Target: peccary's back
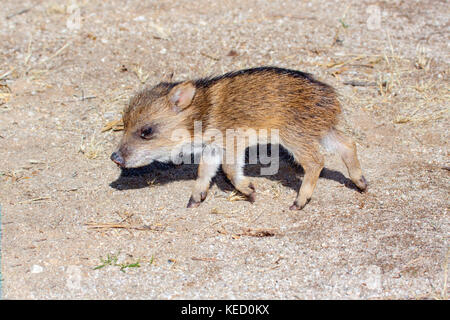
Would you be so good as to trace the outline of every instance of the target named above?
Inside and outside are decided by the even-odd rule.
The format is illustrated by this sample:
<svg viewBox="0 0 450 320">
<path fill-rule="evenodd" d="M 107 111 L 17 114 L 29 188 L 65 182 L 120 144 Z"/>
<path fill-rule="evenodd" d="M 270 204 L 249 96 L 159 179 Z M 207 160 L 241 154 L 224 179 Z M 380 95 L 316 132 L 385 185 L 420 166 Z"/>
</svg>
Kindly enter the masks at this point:
<svg viewBox="0 0 450 320">
<path fill-rule="evenodd" d="M 315 79 L 309 74 L 297 71 L 272 67 L 264 67 L 231 72 L 218 77 L 197 80 L 194 82 L 197 89 L 200 93 L 194 102 L 200 107 L 208 110 L 206 119 L 212 126 L 224 130 L 231 128 L 266 128 L 295 131 L 299 134 L 320 137 L 336 124 L 338 116 L 341 110 L 335 91 L 332 87 Z"/>
</svg>

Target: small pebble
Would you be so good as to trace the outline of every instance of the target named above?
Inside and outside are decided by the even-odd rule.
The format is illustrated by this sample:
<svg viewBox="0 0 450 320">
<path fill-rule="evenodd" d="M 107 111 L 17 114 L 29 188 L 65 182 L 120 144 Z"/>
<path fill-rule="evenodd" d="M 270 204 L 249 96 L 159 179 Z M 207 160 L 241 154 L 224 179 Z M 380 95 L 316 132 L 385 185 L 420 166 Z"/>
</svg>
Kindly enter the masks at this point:
<svg viewBox="0 0 450 320">
<path fill-rule="evenodd" d="M 43 272 L 43 267 L 39 265 L 33 265 L 31 268 L 30 272 L 35 274 Z"/>
</svg>

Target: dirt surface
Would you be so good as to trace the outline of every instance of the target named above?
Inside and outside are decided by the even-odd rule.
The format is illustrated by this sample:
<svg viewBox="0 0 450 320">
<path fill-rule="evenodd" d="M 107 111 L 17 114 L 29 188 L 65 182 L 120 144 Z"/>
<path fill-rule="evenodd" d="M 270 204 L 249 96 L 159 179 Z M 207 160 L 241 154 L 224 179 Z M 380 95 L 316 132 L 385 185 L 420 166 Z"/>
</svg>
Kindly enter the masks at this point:
<svg viewBox="0 0 450 320">
<path fill-rule="evenodd" d="M 8 1 L 2 1 L 0 25 L 0 149 L 3 155 L 0 170 L 0 202 L 2 206 L 2 274 L 3 297 L 9 299 L 156 299 L 205 298 L 274 299 L 447 299 L 449 208 L 449 6 L 447 1 L 180 1 Z M 246 174 L 252 177 L 258 192 L 255 204 L 241 201 L 220 171 L 205 202 L 197 209 L 186 209 L 197 167 L 155 164 L 141 169 L 122 172 L 108 159 L 122 132 L 107 129 L 118 119 L 131 94 L 145 85 L 153 85 L 172 73 L 177 81 L 262 65 L 274 65 L 313 73 L 317 78 L 337 87 L 344 107 L 345 128 L 356 140 L 363 169 L 370 185 L 368 193 L 362 194 L 353 189 L 342 161 L 330 154 L 311 201 L 302 212 L 289 211 L 303 173 L 285 157 L 277 176 L 260 178 L 258 166 L 247 167 Z"/>
</svg>

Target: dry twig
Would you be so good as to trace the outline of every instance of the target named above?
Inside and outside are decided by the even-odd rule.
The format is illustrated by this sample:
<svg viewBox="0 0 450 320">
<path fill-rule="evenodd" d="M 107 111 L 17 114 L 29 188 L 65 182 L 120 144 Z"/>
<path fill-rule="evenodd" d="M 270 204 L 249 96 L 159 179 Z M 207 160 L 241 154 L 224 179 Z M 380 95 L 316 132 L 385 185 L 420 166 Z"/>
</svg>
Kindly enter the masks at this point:
<svg viewBox="0 0 450 320">
<path fill-rule="evenodd" d="M 97 230 L 114 229 L 126 229 L 130 230 L 151 231 L 163 231 L 165 228 L 161 226 L 139 225 L 135 225 L 124 223 L 114 223 L 116 222 L 110 223 L 103 223 L 89 222 L 85 224 L 88 228 Z"/>
</svg>

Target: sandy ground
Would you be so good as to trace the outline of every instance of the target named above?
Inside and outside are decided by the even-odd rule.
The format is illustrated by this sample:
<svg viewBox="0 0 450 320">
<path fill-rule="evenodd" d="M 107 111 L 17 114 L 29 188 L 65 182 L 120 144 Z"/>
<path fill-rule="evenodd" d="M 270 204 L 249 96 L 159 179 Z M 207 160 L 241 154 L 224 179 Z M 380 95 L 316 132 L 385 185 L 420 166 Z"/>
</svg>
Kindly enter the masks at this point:
<svg viewBox="0 0 450 320">
<path fill-rule="evenodd" d="M 1 273 L 4 299 L 178 299 L 182 298 L 297 299 L 447 299 L 449 179 L 449 7 L 446 1 L 162 1 L 8 1 L 2 1 L 0 25 L 0 148 L 3 160 L 0 166 L 0 202 L 2 206 Z M 343 103 L 346 129 L 356 139 L 363 169 L 370 184 L 369 193 L 361 194 L 353 189 L 344 166 L 337 156 L 329 155 L 311 203 L 299 213 L 288 210 L 301 183 L 302 171 L 286 159 L 275 177 L 258 177 L 258 165 L 246 169 L 257 187 L 258 195 L 254 204 L 238 200 L 222 172 L 218 174 L 207 200 L 197 209 L 185 209 L 196 170 L 195 166 L 152 165 L 141 169 L 122 172 L 108 159 L 122 132 L 103 129 L 105 125 L 119 119 L 129 97 L 142 86 L 155 84 L 172 72 L 177 80 L 220 74 L 227 71 L 262 65 L 274 65 L 310 72 L 338 89 Z"/>
</svg>

